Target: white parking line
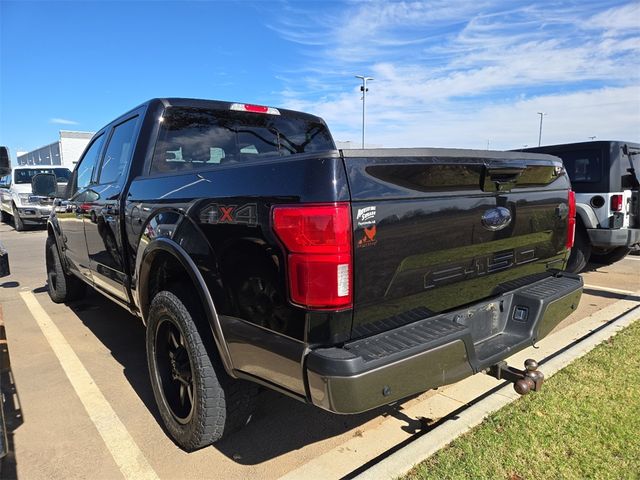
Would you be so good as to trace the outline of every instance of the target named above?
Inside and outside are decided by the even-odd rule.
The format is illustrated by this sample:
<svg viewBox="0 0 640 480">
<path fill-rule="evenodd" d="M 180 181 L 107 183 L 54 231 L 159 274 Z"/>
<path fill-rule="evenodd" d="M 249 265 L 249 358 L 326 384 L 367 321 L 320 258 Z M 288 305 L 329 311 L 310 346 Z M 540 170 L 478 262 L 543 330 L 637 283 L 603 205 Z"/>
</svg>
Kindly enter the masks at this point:
<svg viewBox="0 0 640 480">
<path fill-rule="evenodd" d="M 631 256 L 629 255 L 624 258 L 625 260 L 629 260 L 640 261 L 640 256 Z"/>
<path fill-rule="evenodd" d="M 83 405 L 106 445 L 110 453 L 126 479 L 145 479 L 154 480 L 159 478 L 131 436 L 94 381 L 60 331 L 39 303 L 31 291 L 19 293 L 38 324 L 60 363 L 66 375 Z"/>
<path fill-rule="evenodd" d="M 640 292 L 633 291 L 613 288 L 596 285 L 588 284 L 584 284 L 584 287 L 587 288 L 596 289 L 609 292 L 622 294 L 629 295 L 638 295 Z"/>
</svg>

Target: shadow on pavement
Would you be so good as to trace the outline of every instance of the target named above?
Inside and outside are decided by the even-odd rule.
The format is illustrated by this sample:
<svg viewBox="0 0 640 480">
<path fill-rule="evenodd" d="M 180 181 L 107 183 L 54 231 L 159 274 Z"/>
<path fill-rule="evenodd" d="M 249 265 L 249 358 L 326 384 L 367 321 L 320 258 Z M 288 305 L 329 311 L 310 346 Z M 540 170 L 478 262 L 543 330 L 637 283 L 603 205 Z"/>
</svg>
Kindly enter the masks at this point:
<svg viewBox="0 0 640 480">
<path fill-rule="evenodd" d="M 408 430 L 416 430 L 416 421 L 403 415 L 399 406 L 383 407 L 363 414 L 343 416 L 330 413 L 269 390 L 264 390 L 259 394 L 257 410 L 249 424 L 240 431 L 209 448 L 215 448 L 235 462 L 245 465 L 258 464 L 317 442 L 349 431 L 378 416 L 393 416 L 397 418 L 406 418 Z M 90 291 L 85 299 L 69 304 L 75 314 L 110 351 L 114 359 L 122 366 L 126 379 L 160 425 L 164 428 L 156 406 L 148 375 L 145 347 L 145 328 L 141 321 L 96 292 Z"/>
<path fill-rule="evenodd" d="M 636 301 L 640 301 L 640 296 L 614 292 L 602 290 L 597 288 L 589 287 L 584 287 L 583 292 L 589 295 L 596 296 L 604 298 L 619 299 L 623 299 Z"/>
<path fill-rule="evenodd" d="M 123 368 L 124 375 L 136 393 L 158 422 L 161 424 L 161 419 L 156 407 L 148 375 L 145 341 L 145 328 L 141 321 L 122 308 L 91 289 L 87 289 L 87 297 L 67 305 L 83 323 L 110 352 L 113 357 Z M 45 287 L 33 290 L 34 293 L 48 290 Z"/>
</svg>

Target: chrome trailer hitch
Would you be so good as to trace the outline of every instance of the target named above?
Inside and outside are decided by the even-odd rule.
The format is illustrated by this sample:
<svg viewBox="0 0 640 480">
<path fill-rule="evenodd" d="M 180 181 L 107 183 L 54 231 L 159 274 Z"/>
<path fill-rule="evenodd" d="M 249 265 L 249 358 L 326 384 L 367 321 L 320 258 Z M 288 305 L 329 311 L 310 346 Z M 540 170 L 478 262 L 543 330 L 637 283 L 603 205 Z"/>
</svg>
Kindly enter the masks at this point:
<svg viewBox="0 0 640 480">
<path fill-rule="evenodd" d="M 532 359 L 528 359 L 524 362 L 525 370 L 520 370 L 510 366 L 504 361 L 498 363 L 489 368 L 487 374 L 499 380 L 505 380 L 514 384 L 514 390 L 521 395 L 525 395 L 532 391 L 537 391 L 541 390 L 544 379 L 544 374 L 538 370 L 538 363 Z"/>
</svg>

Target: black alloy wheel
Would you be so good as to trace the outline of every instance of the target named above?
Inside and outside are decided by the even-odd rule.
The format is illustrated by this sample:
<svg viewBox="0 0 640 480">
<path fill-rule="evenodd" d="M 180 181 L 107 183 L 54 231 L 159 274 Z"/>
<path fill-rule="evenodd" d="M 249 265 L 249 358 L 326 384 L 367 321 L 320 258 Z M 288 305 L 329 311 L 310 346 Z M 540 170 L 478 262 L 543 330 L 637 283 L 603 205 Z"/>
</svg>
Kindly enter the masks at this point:
<svg viewBox="0 0 640 480">
<path fill-rule="evenodd" d="M 187 424 L 193 417 L 197 394 L 194 387 L 193 368 L 189 352 L 185 345 L 184 337 L 178 325 L 174 323 L 170 317 L 166 316 L 159 320 L 155 337 L 155 358 L 163 399 L 175 420 L 181 424 Z"/>
</svg>

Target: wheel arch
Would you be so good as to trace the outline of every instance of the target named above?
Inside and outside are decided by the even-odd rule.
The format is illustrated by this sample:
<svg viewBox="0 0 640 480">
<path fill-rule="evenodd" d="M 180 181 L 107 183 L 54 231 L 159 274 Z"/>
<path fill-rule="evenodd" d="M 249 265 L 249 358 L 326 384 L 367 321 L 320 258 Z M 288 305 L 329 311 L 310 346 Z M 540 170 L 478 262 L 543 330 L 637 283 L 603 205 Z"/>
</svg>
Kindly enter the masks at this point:
<svg viewBox="0 0 640 480">
<path fill-rule="evenodd" d="M 60 241 L 62 234 L 59 225 L 55 217 L 52 219 L 50 218 L 47 222 L 47 234 L 49 237 L 53 237 L 56 248 L 64 270 L 69 273 L 68 265 L 66 257 L 64 253 L 63 242 Z"/>
<path fill-rule="evenodd" d="M 201 320 L 196 322 L 199 329 L 207 328 L 207 331 L 211 333 L 218 354 L 226 371 L 230 376 L 235 377 L 231 358 L 216 308 L 211 293 L 199 268 L 186 250 L 174 240 L 167 237 L 158 237 L 151 241 L 144 251 L 137 276 L 137 290 L 140 310 L 143 320 L 146 321 L 153 295 L 162 288 L 173 284 L 188 281 L 188 286 L 193 288 L 206 317 L 206 324 Z M 171 273 L 171 280 L 161 276 Z"/>
<path fill-rule="evenodd" d="M 599 224 L 598 220 L 592 208 L 588 205 L 580 203 L 576 203 L 576 217 L 582 221 L 584 228 L 597 228 Z"/>
</svg>

